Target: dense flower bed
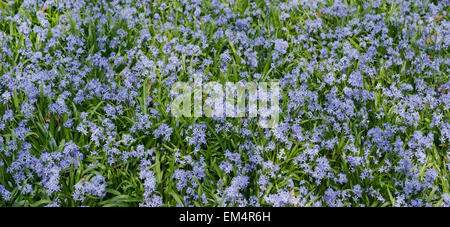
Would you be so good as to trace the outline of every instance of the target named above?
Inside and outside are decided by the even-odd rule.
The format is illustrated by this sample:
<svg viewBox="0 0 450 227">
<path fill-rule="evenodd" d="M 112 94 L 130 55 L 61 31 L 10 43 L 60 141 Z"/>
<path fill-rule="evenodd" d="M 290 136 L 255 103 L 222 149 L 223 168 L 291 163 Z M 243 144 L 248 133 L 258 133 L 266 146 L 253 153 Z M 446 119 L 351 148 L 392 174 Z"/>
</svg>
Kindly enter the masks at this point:
<svg viewBox="0 0 450 227">
<path fill-rule="evenodd" d="M 156 1 L 0 0 L 0 206 L 450 206 L 450 154 L 448 146 L 450 138 L 449 89 L 450 1 L 410 0 L 306 0 L 272 1 L 254 0 L 206 1 L 198 0 Z M 257 118 L 201 117 L 174 118 L 171 113 L 171 87 L 176 81 L 193 82 L 193 74 L 201 75 L 204 82 L 279 81 L 281 91 L 279 124 L 274 128 L 260 128 Z"/>
</svg>

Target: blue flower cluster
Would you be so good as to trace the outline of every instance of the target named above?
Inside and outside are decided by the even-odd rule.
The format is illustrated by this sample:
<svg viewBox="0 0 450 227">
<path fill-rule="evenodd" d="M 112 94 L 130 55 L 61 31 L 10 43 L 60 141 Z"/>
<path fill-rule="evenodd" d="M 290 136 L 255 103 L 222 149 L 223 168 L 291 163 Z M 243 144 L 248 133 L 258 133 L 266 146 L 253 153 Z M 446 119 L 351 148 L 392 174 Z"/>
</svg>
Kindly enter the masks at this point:
<svg viewBox="0 0 450 227">
<path fill-rule="evenodd" d="M 348 1 L 344 0 L 242 0 L 190 0 L 138 1 L 42 0 L 0 1 L 0 206 L 450 206 L 450 112 L 449 52 L 450 40 L 450 1 L 400 0 Z M 280 122 L 275 128 L 260 128 L 256 117 L 237 118 L 216 117 L 174 118 L 171 114 L 173 97 L 170 93 L 171 85 L 180 81 L 193 83 L 193 74 L 200 75 L 205 82 L 278 81 L 280 85 Z"/>
</svg>

